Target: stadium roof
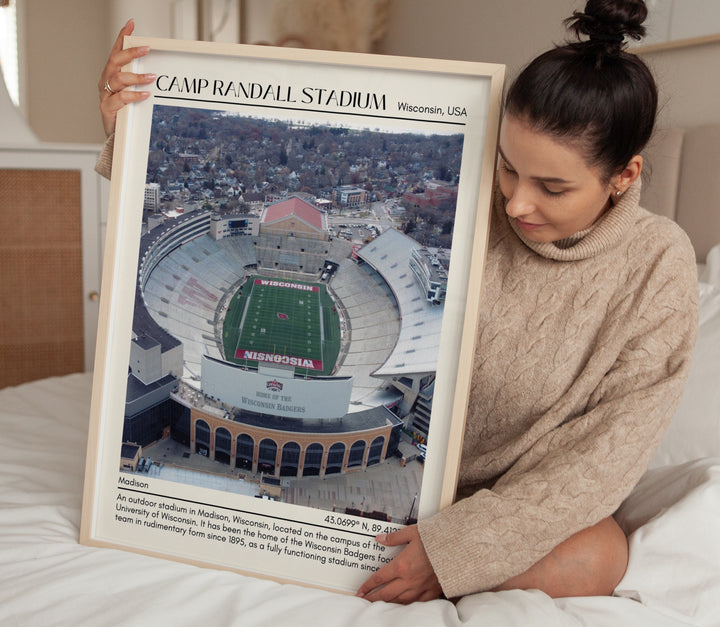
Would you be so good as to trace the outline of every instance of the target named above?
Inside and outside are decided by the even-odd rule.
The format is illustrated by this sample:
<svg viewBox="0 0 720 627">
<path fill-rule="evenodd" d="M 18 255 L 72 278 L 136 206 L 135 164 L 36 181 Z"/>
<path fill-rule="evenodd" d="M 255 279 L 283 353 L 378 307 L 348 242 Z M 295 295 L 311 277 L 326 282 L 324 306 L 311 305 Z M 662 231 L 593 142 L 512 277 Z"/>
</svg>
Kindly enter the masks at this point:
<svg viewBox="0 0 720 627">
<path fill-rule="evenodd" d="M 444 309 L 443 305 L 433 305 L 426 300 L 419 287 L 409 266 L 412 250 L 422 248 L 419 243 L 396 229 L 389 229 L 357 252 L 358 256 L 372 267 L 381 275 L 391 288 L 397 301 L 401 318 L 401 326 L 398 339 L 393 351 L 386 361 L 374 374 L 380 376 L 395 376 L 436 372 L 442 319 Z"/>
<path fill-rule="evenodd" d="M 126 443 L 124 442 L 121 447 L 121 458 L 126 458 L 130 459 L 134 458 L 136 454 L 137 454 L 141 447 L 139 445 L 132 443 Z"/>
<path fill-rule="evenodd" d="M 265 224 L 275 222 L 293 215 L 320 231 L 327 230 L 325 213 L 313 205 L 296 196 L 291 196 L 285 200 L 269 205 L 265 211 L 262 221 Z"/>
<path fill-rule="evenodd" d="M 265 414 L 260 414 L 235 408 L 231 414 L 232 420 L 243 424 L 281 431 L 297 433 L 348 433 L 385 427 L 389 425 L 401 424 L 400 419 L 388 409 L 383 406 L 378 406 L 369 409 L 347 414 L 343 417 L 334 420 L 314 421 L 307 421 L 295 418 L 286 418 Z"/>
</svg>

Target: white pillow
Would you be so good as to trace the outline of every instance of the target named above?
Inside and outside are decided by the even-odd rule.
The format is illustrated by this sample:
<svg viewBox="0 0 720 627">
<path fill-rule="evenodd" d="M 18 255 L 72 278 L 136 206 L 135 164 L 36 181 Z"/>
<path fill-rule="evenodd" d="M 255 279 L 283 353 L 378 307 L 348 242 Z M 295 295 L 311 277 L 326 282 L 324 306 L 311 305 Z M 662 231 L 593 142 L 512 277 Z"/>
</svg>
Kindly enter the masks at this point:
<svg viewBox="0 0 720 627">
<path fill-rule="evenodd" d="M 710 250 L 707 256 L 705 264 L 698 266 L 698 277 L 701 284 L 705 283 L 720 289 L 720 245 L 717 245 Z"/>
<path fill-rule="evenodd" d="M 707 264 L 700 269 L 700 278 L 703 282 L 699 283 L 700 304 L 698 337 L 694 352 L 692 365 L 684 393 L 674 418 L 650 464 L 651 468 L 667 465 L 675 465 L 703 457 L 720 457 L 720 244 L 711 250 L 707 258 Z"/>
</svg>

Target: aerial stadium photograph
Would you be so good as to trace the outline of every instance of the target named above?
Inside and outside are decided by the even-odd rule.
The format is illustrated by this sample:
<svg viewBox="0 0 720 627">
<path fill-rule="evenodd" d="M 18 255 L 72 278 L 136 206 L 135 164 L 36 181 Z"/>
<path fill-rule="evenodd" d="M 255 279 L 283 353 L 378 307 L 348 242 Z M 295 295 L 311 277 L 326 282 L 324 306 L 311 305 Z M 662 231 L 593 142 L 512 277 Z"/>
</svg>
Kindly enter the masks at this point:
<svg viewBox="0 0 720 627">
<path fill-rule="evenodd" d="M 405 524 L 414 519 L 420 496 L 448 275 L 464 135 L 265 118 L 215 110 L 154 105 L 148 159 L 120 464 L 121 471 L 267 499 Z"/>
</svg>

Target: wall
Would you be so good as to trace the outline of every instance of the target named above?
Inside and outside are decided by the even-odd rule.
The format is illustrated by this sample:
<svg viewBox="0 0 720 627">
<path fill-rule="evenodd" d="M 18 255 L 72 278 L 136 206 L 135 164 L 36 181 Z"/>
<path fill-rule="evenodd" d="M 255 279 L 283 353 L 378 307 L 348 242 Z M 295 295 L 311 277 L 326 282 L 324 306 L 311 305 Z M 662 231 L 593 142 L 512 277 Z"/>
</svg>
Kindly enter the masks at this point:
<svg viewBox="0 0 720 627">
<path fill-rule="evenodd" d="M 650 13 L 646 23 L 649 31 L 644 40 L 646 44 L 654 44 L 691 38 L 695 38 L 713 34 L 720 32 L 720 4 L 715 0 L 654 0 L 646 0 Z"/>
<path fill-rule="evenodd" d="M 471 0 L 447 0 L 439 12 L 436 0 L 392 0 L 390 23 L 382 50 L 385 54 L 393 54 L 503 63 L 507 65 L 509 81 L 526 62 L 555 43 L 561 43 L 567 36 L 561 22 L 575 10 L 583 9 L 584 2 L 571 0 L 546 0 L 531 2 L 524 0 L 505 0 L 498 2 Z M 649 52 L 642 55 L 654 71 L 659 85 L 661 108 L 659 122 L 662 126 L 697 126 L 707 124 L 720 124 L 720 82 L 714 79 L 720 59 L 720 41 L 714 43 Z"/>
<path fill-rule="evenodd" d="M 97 143 L 104 138 L 98 112 L 97 81 L 109 48 L 105 36 L 105 3 L 94 0 L 25 0 L 25 32 L 24 45 L 26 57 L 27 116 L 30 126 L 40 140 L 66 142 Z"/>
<path fill-rule="evenodd" d="M 716 79 L 720 62 L 720 40 L 703 44 L 657 51 L 641 55 L 654 72 L 660 91 L 660 106 L 659 123 L 663 126 L 693 127 L 710 124 L 720 124 L 720 82 Z"/>
<path fill-rule="evenodd" d="M 138 35 L 166 37 L 170 34 L 170 0 L 63 0 L 25 0 L 27 15 L 28 118 L 32 128 L 41 140 L 65 142 L 99 142 L 104 140 L 97 107 L 97 81 L 117 32 L 129 17 L 134 17 Z M 391 54 L 506 63 L 510 79 L 531 57 L 566 37 L 561 21 L 584 4 L 576 0 L 546 0 L 531 2 L 524 0 L 416 0 L 391 0 L 388 30 L 381 52 Z M 649 53 L 647 57 L 658 77 L 661 90 L 663 124 L 695 125 L 720 122 L 720 83 L 714 80 L 720 55 L 720 43 Z M 257 11 L 245 21 L 251 35 L 258 35 L 265 27 L 261 0 L 246 0 L 246 8 Z"/>
<path fill-rule="evenodd" d="M 130 17 L 136 17 L 137 33 L 149 36 L 170 37 L 170 7 L 173 0 L 110 0 L 106 1 L 90 0 L 26 0 L 24 5 L 26 30 L 24 39 L 27 79 L 27 120 L 39 140 L 72 143 L 101 143 L 104 137 L 98 110 L 97 82 L 119 30 Z"/>
<path fill-rule="evenodd" d="M 561 21 L 584 4 L 571 0 L 546 0 L 530 2 L 526 0 L 447 0 L 441 4 L 433 0 L 391 0 L 390 21 L 382 52 L 390 54 L 488 62 L 506 64 L 511 76 L 532 58 L 549 47 L 554 42 L 560 42 L 566 37 Z"/>
<path fill-rule="evenodd" d="M 166 38 L 171 36 L 172 24 L 171 20 L 173 0 L 109 0 L 103 3 L 107 6 L 106 30 L 105 32 L 108 43 L 106 56 L 119 31 L 129 18 L 134 18 L 136 25 L 135 35 Z"/>
</svg>

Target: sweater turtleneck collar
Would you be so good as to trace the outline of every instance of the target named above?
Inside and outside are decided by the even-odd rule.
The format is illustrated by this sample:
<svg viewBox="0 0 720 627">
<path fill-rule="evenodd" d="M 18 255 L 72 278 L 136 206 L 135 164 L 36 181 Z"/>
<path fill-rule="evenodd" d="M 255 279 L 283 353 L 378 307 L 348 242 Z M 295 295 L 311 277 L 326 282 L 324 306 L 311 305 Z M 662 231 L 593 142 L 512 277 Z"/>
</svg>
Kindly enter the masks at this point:
<svg viewBox="0 0 720 627">
<path fill-rule="evenodd" d="M 505 215 L 513 230 L 522 242 L 536 253 L 546 258 L 559 261 L 575 261 L 590 258 L 613 248 L 628 234 L 637 218 L 641 187 L 639 179 L 628 188 L 617 203 L 612 206 L 589 228 L 579 232 L 568 238 L 554 242 L 542 243 L 535 242 L 527 238 L 524 233 L 517 225 L 515 220 Z M 502 199 L 501 207 L 504 215 L 505 200 Z"/>
</svg>

